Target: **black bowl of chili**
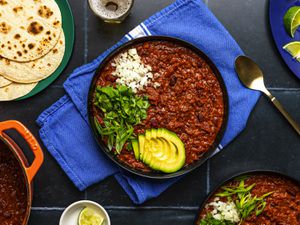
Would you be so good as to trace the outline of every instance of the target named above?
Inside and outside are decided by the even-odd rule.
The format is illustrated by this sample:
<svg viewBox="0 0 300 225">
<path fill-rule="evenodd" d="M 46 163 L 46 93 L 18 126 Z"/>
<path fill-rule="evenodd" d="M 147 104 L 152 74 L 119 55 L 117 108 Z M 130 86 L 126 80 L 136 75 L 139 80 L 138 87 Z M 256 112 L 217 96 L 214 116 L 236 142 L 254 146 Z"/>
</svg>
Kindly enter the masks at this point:
<svg viewBox="0 0 300 225">
<path fill-rule="evenodd" d="M 282 224 L 297 225 L 300 221 L 300 210 L 299 206 L 300 196 L 300 180 L 280 172 L 271 170 L 265 170 L 261 171 L 253 170 L 246 172 L 240 173 L 230 177 L 230 178 L 223 182 L 214 189 L 200 206 L 197 214 L 194 220 L 194 225 L 220 224 L 229 225 L 237 225 L 271 224 Z M 236 219 L 238 215 L 239 221 L 229 221 Z M 234 207 L 230 206 L 234 203 Z M 227 210 L 222 210 L 227 208 Z"/>
<path fill-rule="evenodd" d="M 213 156 L 214 151 L 219 145 L 226 129 L 228 117 L 228 96 L 225 84 L 219 71 L 215 65 L 206 54 L 193 45 L 187 42 L 176 38 L 163 36 L 151 36 L 134 39 L 120 46 L 111 52 L 101 63 L 95 74 L 90 86 L 88 98 L 88 110 L 89 122 L 97 142 L 104 153 L 115 163 L 124 169 L 134 174 L 148 178 L 159 179 L 164 179 L 177 177 L 190 172 L 200 166 L 208 159 Z M 144 107 L 147 111 L 147 119 L 142 120 L 142 125 L 139 124 L 133 127 L 135 134 L 142 134 L 146 129 L 153 128 L 166 127 L 178 135 L 185 145 L 187 150 L 186 163 L 180 170 L 170 173 L 164 173 L 150 169 L 141 162 L 135 160 L 133 151 L 122 150 L 122 154 L 117 154 L 115 150 L 108 147 L 109 140 L 103 138 L 99 133 L 99 129 L 98 119 L 102 122 L 101 114 L 95 105 L 95 98 L 97 87 L 115 86 L 116 78 L 110 74 L 114 71 L 114 60 L 122 54 L 132 48 L 136 48 L 143 61 L 149 63 L 154 72 L 162 70 L 164 75 L 156 80 L 161 82 L 159 88 L 147 87 L 145 91 L 140 91 L 140 93 L 149 95 L 149 100 L 151 104 L 150 108 Z M 169 111 L 168 117 L 158 116 L 165 113 L 166 109 Z M 157 99 L 163 99 L 167 101 L 162 103 Z M 160 89 L 167 86 L 171 88 L 167 89 Z M 196 137 L 204 137 L 200 141 Z M 185 109 L 185 104 L 190 107 Z M 187 132 L 181 132 L 184 128 Z M 100 90 L 106 92 L 111 90 Z M 143 101 L 138 99 L 133 101 Z M 170 106 L 171 101 L 174 106 Z M 175 115 L 174 118 L 169 115 Z"/>
</svg>

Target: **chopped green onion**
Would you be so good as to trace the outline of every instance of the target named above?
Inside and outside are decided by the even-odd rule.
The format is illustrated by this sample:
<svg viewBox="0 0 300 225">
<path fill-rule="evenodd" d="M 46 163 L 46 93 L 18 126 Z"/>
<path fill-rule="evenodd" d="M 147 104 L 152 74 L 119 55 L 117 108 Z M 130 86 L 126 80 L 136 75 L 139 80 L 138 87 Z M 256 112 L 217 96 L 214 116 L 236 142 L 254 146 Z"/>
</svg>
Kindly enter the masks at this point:
<svg viewBox="0 0 300 225">
<path fill-rule="evenodd" d="M 229 186 L 231 187 L 222 187 L 223 192 L 217 193 L 216 196 L 221 197 L 227 197 L 229 202 L 230 201 L 232 200 L 232 196 L 236 196 L 235 203 L 236 206 L 239 212 L 241 218 L 241 222 L 238 224 L 240 224 L 253 213 L 257 216 L 261 214 L 265 208 L 266 206 L 266 202 L 265 198 L 272 194 L 274 192 L 270 192 L 265 194 L 260 197 L 255 196 L 253 197 L 251 193 L 252 189 L 254 188 L 256 184 L 254 182 L 252 185 L 248 186 L 245 185 L 245 180 L 249 178 L 247 177 L 241 177 L 236 181 L 240 181 L 239 185 L 235 187 Z"/>
<path fill-rule="evenodd" d="M 137 96 L 133 93 L 132 89 L 126 86 L 117 85 L 116 87 L 107 86 L 105 87 L 98 86 L 96 89 L 94 104 L 96 107 L 100 109 L 103 114 L 103 123 L 101 124 L 95 116 L 94 119 L 95 125 L 97 130 L 102 137 L 103 138 L 107 137 L 107 145 L 110 151 L 114 148 L 119 155 L 123 147 L 129 139 L 134 138 L 134 130 L 133 126 L 139 124 L 143 120 L 147 118 L 147 110 L 150 105 L 147 97 L 141 97 Z M 130 146 L 127 148 L 130 149 Z"/>
</svg>

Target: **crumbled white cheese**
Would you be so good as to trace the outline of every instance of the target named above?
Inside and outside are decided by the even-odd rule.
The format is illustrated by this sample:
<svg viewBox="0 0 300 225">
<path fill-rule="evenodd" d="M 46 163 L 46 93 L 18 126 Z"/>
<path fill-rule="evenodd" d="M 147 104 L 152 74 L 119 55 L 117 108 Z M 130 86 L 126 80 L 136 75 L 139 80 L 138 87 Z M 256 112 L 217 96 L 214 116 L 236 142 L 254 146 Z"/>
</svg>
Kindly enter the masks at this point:
<svg viewBox="0 0 300 225">
<path fill-rule="evenodd" d="M 143 64 L 140 57 L 137 52 L 136 48 L 132 48 L 118 56 L 111 65 L 116 68 L 112 75 L 118 77 L 116 81 L 116 83 L 130 87 L 135 93 L 139 90 L 142 90 L 153 78 L 152 70 L 151 66 Z"/>
<path fill-rule="evenodd" d="M 215 198 L 213 202 L 212 202 L 207 205 L 208 207 L 212 205 L 213 209 L 211 212 L 211 213 L 213 217 L 214 218 L 221 221 L 224 220 L 236 223 L 240 222 L 240 219 L 238 211 L 234 202 L 221 202 L 219 198 Z"/>
<path fill-rule="evenodd" d="M 156 82 L 154 82 L 153 87 L 156 88 L 160 87 L 161 86 L 160 83 Z"/>
</svg>

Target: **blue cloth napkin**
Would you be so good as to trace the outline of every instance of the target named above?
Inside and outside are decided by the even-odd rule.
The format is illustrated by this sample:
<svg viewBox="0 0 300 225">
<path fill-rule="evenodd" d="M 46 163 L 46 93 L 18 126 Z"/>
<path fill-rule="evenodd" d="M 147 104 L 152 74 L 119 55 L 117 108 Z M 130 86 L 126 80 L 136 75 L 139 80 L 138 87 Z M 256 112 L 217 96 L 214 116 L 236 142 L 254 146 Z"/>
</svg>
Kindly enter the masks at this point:
<svg viewBox="0 0 300 225">
<path fill-rule="evenodd" d="M 177 0 L 176 2 L 152 16 L 122 38 L 120 42 L 105 52 L 92 62 L 75 69 L 64 85 L 67 94 L 40 115 L 37 121 L 40 127 L 40 137 L 49 151 L 76 186 L 81 190 L 108 177 L 113 175 L 135 204 L 140 204 L 149 199 L 156 197 L 178 180 L 174 179 L 163 181 L 150 180 L 129 174 L 113 164 L 99 149 L 94 139 L 88 124 L 87 111 L 87 96 L 90 83 L 96 69 L 105 56 L 118 46 L 127 41 L 137 37 L 148 35 L 163 35 L 177 37 L 192 43 L 208 55 L 220 70 L 229 93 L 230 112 L 228 126 L 220 146 L 216 149 L 216 153 L 236 137 L 244 128 L 250 113 L 259 98 L 260 93 L 244 88 L 239 81 L 234 69 L 235 58 L 243 53 L 235 41 L 201 0 Z"/>
</svg>

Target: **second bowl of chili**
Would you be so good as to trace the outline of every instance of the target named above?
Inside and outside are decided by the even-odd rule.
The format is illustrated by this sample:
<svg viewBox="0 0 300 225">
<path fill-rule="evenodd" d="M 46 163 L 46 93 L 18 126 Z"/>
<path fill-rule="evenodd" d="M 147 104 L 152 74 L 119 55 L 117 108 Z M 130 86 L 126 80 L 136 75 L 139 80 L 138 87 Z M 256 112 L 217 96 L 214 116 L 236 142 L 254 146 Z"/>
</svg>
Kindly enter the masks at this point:
<svg viewBox="0 0 300 225">
<path fill-rule="evenodd" d="M 300 209 L 299 205 L 300 201 L 300 186 L 299 181 L 291 177 L 276 171 L 251 171 L 238 174 L 224 182 L 211 192 L 199 209 L 199 213 L 195 217 L 194 225 L 224 224 L 237 225 L 271 224 L 283 224 L 296 225 L 300 223 Z"/>
</svg>

